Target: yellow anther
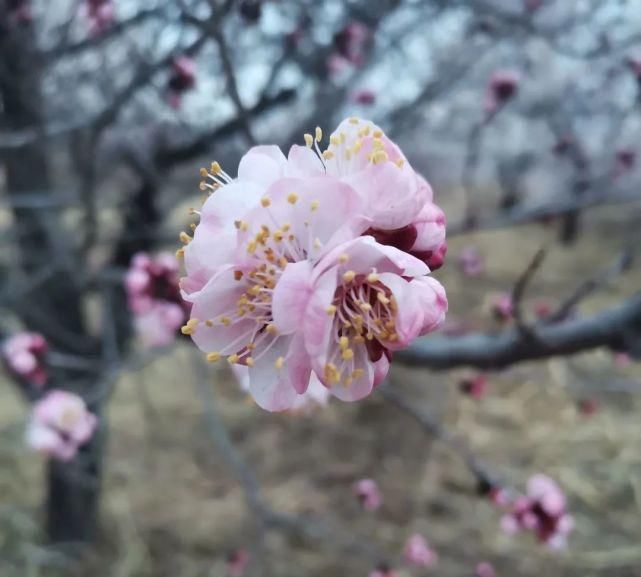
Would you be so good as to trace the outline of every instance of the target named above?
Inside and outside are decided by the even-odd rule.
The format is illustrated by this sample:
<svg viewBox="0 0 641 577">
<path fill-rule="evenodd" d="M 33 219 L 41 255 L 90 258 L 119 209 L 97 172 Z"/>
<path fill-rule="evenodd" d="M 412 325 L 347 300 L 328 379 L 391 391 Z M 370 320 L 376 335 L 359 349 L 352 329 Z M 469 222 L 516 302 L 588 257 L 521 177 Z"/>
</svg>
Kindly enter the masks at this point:
<svg viewBox="0 0 641 577">
<path fill-rule="evenodd" d="M 279 370 L 283 368 L 285 361 L 284 357 L 281 356 L 277 358 L 274 364 L 276 369 L 277 369 Z"/>
<path fill-rule="evenodd" d="M 381 138 L 383 137 L 383 133 L 382 130 L 375 130 L 373 133 L 373 137 L 376 138 Z"/>
<path fill-rule="evenodd" d="M 211 167 L 210 169 L 213 174 L 216 175 L 222 172 L 222 170 L 220 164 L 216 161 L 215 161 L 211 163 Z"/>
<path fill-rule="evenodd" d="M 281 226 L 281 230 L 284 232 L 288 232 L 290 230 L 291 226 L 289 223 L 285 223 Z"/>
<path fill-rule="evenodd" d="M 338 258 L 339 262 L 343 264 L 347 262 L 349 259 L 349 255 L 346 253 L 341 253 Z"/>
<path fill-rule="evenodd" d="M 318 249 L 322 248 L 322 244 L 319 238 L 315 238 L 313 245 L 314 249 Z"/>
<path fill-rule="evenodd" d="M 175 254 L 177 258 L 183 258 L 185 253 L 184 248 L 181 248 L 177 250 Z"/>
<path fill-rule="evenodd" d="M 285 268 L 287 266 L 288 262 L 286 258 L 284 257 L 280 257 L 278 261 L 278 263 L 281 268 Z"/>
<path fill-rule="evenodd" d="M 246 366 L 251 367 L 255 366 L 254 365 L 254 360 L 252 357 L 248 356 L 245 360 L 245 362 Z"/>
<path fill-rule="evenodd" d="M 184 244 L 188 244 L 192 239 L 186 232 L 182 231 L 179 236 L 180 241 Z"/>
<path fill-rule="evenodd" d="M 376 273 L 372 272 L 367 277 L 367 281 L 370 283 L 374 283 L 378 281 L 379 280 L 379 276 Z"/>
<path fill-rule="evenodd" d="M 354 370 L 351 375 L 353 379 L 358 379 L 364 376 L 364 369 L 359 368 Z"/>
<path fill-rule="evenodd" d="M 331 316 L 335 314 L 337 310 L 337 307 L 333 305 L 331 305 L 326 308 L 326 313 Z"/>
<path fill-rule="evenodd" d="M 269 198 L 265 197 L 264 196 L 261 200 L 261 205 L 264 207 L 269 207 L 271 203 L 271 201 Z"/>
<path fill-rule="evenodd" d="M 225 326 L 229 326 L 231 323 L 232 322 L 230 318 L 226 316 L 222 316 L 219 320 Z"/>
<path fill-rule="evenodd" d="M 333 152 L 330 150 L 326 150 L 322 153 L 323 155 L 323 157 L 327 160 L 334 158 L 334 152 Z"/>
<path fill-rule="evenodd" d="M 193 318 L 189 320 L 188 320 L 186 324 L 181 328 L 181 332 L 186 335 L 188 335 L 193 334 L 194 330 L 195 330 L 199 323 L 199 320 L 197 318 Z"/>
<path fill-rule="evenodd" d="M 292 192 L 287 197 L 287 201 L 291 204 L 295 204 L 298 200 L 298 196 L 296 193 Z"/>
<path fill-rule="evenodd" d="M 343 275 L 343 280 L 346 282 L 352 282 L 354 279 L 356 275 L 355 271 L 351 270 L 347 270 Z"/>
<path fill-rule="evenodd" d="M 205 321 L 205 325 L 208 327 L 212 327 L 214 324 L 212 320 L 209 319 Z"/>
<path fill-rule="evenodd" d="M 357 117 L 350 117 L 349 119 L 349 123 L 354 124 L 359 124 L 360 121 L 359 120 Z"/>
<path fill-rule="evenodd" d="M 395 163 L 399 168 L 402 168 L 404 165 L 405 161 L 403 158 L 399 158 Z"/>
<path fill-rule="evenodd" d="M 234 277 L 236 281 L 240 281 L 241 280 L 243 276 L 243 272 L 238 270 L 236 271 L 234 271 Z"/>
<path fill-rule="evenodd" d="M 390 303 L 390 301 L 382 292 L 378 292 L 377 295 L 377 300 L 383 304 L 386 305 Z"/>
<path fill-rule="evenodd" d="M 257 244 L 256 240 L 253 240 L 248 243 L 247 251 L 249 254 L 253 254 L 256 250 L 257 248 Z"/>
<path fill-rule="evenodd" d="M 305 135 L 304 133 L 304 137 L 306 145 L 308 148 L 312 148 L 314 140 L 311 134 L 306 133 Z"/>
<path fill-rule="evenodd" d="M 365 342 L 365 338 L 363 336 L 359 335 L 358 335 L 353 339 L 355 343 L 362 344 Z"/>
<path fill-rule="evenodd" d="M 359 141 L 356 141 L 352 148 L 352 153 L 355 155 L 359 153 L 362 147 L 362 140 L 357 140 Z"/>
<path fill-rule="evenodd" d="M 211 352 L 206 355 L 206 357 L 207 361 L 213 363 L 218 362 L 221 358 L 221 354 L 218 352 Z"/>
<path fill-rule="evenodd" d="M 353 378 L 351 377 L 346 377 L 343 381 L 343 382 L 346 387 L 350 387 L 353 382 Z"/>
<path fill-rule="evenodd" d="M 335 384 L 340 382 L 340 374 L 337 369 L 335 365 L 331 363 L 327 363 L 324 368 L 324 374 L 325 380 L 331 384 Z"/>
<path fill-rule="evenodd" d="M 271 323 L 267 325 L 265 329 L 267 333 L 272 334 L 276 334 L 278 331 L 276 325 L 272 323 Z"/>
<path fill-rule="evenodd" d="M 274 240 L 277 242 L 281 242 L 283 239 L 284 235 L 282 231 L 278 230 L 276 230 L 273 235 Z"/>
<path fill-rule="evenodd" d="M 199 185 L 199 190 L 204 192 L 208 190 L 208 187 L 206 183 L 204 182 L 200 182 Z"/>
<path fill-rule="evenodd" d="M 392 333 L 389 337 L 388 339 L 390 342 L 394 342 L 398 340 L 398 338 L 399 338 L 397 333 Z"/>
<path fill-rule="evenodd" d="M 234 364 L 238 362 L 239 361 L 239 357 L 238 354 L 235 353 L 231 355 L 227 359 L 230 364 Z"/>
<path fill-rule="evenodd" d="M 320 204 L 319 200 L 314 200 L 310 203 L 310 207 L 312 211 L 316 211 L 318 208 Z"/>
<path fill-rule="evenodd" d="M 348 337 L 344 336 L 341 336 L 339 340 L 339 345 L 342 351 L 348 348 L 349 346 L 349 341 Z"/>
<path fill-rule="evenodd" d="M 250 295 L 254 296 L 258 296 L 258 293 L 259 295 L 261 289 L 260 285 L 254 285 L 247 291 Z"/>
<path fill-rule="evenodd" d="M 202 178 L 205 178 L 209 176 L 209 174 L 206 168 L 202 167 L 199 169 L 199 173 Z"/>
<path fill-rule="evenodd" d="M 368 312 L 372 310 L 372 306 L 368 303 L 364 302 L 359 303 L 359 305 L 362 311 Z"/>
<path fill-rule="evenodd" d="M 321 128 L 317 126 L 315 129 L 315 140 L 319 142 L 322 140 L 323 133 Z"/>
<path fill-rule="evenodd" d="M 340 141 L 341 143 L 345 143 L 347 138 L 346 133 L 342 132 L 339 135 Z"/>
<path fill-rule="evenodd" d="M 379 164 L 385 162 L 389 160 L 388 154 L 384 151 L 383 150 L 379 150 L 375 152 L 374 152 L 372 156 L 372 162 L 375 164 Z"/>
<path fill-rule="evenodd" d="M 334 134 L 333 133 L 330 137 L 330 144 L 333 145 L 337 146 L 340 145 L 341 142 L 340 137 Z"/>
</svg>

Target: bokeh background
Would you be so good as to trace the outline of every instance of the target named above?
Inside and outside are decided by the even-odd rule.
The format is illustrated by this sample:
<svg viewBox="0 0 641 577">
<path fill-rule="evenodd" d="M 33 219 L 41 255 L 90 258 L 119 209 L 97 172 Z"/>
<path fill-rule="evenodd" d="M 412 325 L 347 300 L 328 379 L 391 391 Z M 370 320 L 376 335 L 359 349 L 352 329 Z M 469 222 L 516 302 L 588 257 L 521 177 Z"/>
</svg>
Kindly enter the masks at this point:
<svg viewBox="0 0 641 577">
<path fill-rule="evenodd" d="M 268 414 L 249 401 L 225 366 L 208 366 L 189 339 L 179 334 L 171 344 L 151 348 L 134 329 L 122 280 L 135 253 L 176 252 L 179 232 L 195 221 L 188 210 L 201 204 L 199 168 L 216 159 L 233 176 L 242 154 L 253 144 L 268 143 L 287 148 L 320 125 L 327 136 L 347 115 L 371 119 L 401 146 L 412 165 L 429 180 L 448 221 L 448 250 L 443 266 L 433 274 L 446 286 L 451 308 L 439 344 L 481 333 L 497 339 L 515 332 L 513 314 L 502 315 L 496 299 L 518 297 L 519 323 L 537 327 L 608 313 L 638 301 L 641 278 L 634 251 L 641 245 L 641 1 L 635 0 L 0 0 L 0 337 L 27 329 L 44 334 L 51 347 L 45 362 L 50 386 L 80 393 L 100 419 L 99 431 L 73 463 L 61 464 L 29 450 L 23 437 L 31 405 L 42 392 L 6 370 L 0 377 L 0 576 L 235 577 L 230 556 L 246 550 L 251 559 L 243 574 L 268 576 L 367 575 L 384 561 L 400 575 L 472 576 L 479 561 L 491 562 L 499 576 L 641 576 L 641 390 L 639 305 L 609 333 L 597 322 L 572 356 L 552 345 L 533 362 L 521 348 L 504 363 L 477 363 L 456 357 L 445 366 L 395 363 L 388 386 L 425 417 L 422 423 L 379 393 L 352 405 L 337 401 L 296 414 Z M 500 530 L 501 513 L 479 486 L 477 464 L 519 491 L 534 473 L 548 473 L 563 489 L 576 525 L 565 550 L 551 551 L 527 534 L 508 536 Z M 408 568 L 400 557 L 404 542 L 415 531 L 424 534 L 440 560 L 430 569 Z M 378 481 L 384 504 L 375 512 L 362 511 L 352 489 L 361 477 Z M 487 386 L 472 395 L 464 383 L 482 375 Z"/>
</svg>

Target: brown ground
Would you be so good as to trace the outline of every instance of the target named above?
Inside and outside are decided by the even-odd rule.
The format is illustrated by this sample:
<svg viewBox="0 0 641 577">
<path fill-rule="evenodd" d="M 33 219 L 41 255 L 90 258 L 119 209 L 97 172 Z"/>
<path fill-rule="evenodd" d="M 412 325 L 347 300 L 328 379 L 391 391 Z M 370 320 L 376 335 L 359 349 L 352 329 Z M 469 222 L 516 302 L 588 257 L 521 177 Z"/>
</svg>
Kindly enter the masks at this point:
<svg viewBox="0 0 641 577">
<path fill-rule="evenodd" d="M 395 558 L 409 533 L 421 530 L 441 556 L 433 575 L 470 577 L 478 560 L 490 560 L 502 577 L 561 576 L 641 576 L 641 395 L 624 393 L 595 394 L 601 409 L 593 418 L 579 415 L 575 400 L 588 394 L 587 389 L 622 380 L 641 383 L 641 368 L 615 369 L 611 353 L 599 351 L 569 360 L 556 359 L 519 367 L 491 376 L 491 393 L 479 403 L 459 395 L 455 385 L 461 371 L 444 374 L 395 370 L 395 384 L 419 406 L 442 415 L 449 428 L 515 486 L 522 487 L 530 474 L 543 471 L 558 480 L 566 491 L 576 524 L 567 553 L 552 555 L 525 535 L 510 539 L 498 532 L 499 512 L 474 494 L 474 481 L 455 454 L 426 436 L 413 422 L 376 396 L 355 405 L 336 403 L 309 417 L 270 415 L 246 401 L 223 369 L 212 376 L 220 412 L 237 446 L 256 471 L 268 502 L 276 509 L 293 513 L 315 513 Z M 241 489 L 205 431 L 193 367 L 196 356 L 191 346 L 182 346 L 139 373 L 123 376 L 110 409 L 111 431 L 104 503 L 105 542 L 78 574 L 115 577 L 205 577 L 225 575 L 225 552 L 251 543 L 253 532 Z M 46 567 L 62 561 L 40 546 L 38 527 L 42 461 L 22 447 L 23 408 L 9 385 L 0 386 L 0 576 L 7 577 L 70 575 L 70 570 Z M 450 265 L 437 274 L 448 288 L 452 316 L 469 320 L 479 327 L 491 327 L 483 302 L 489 291 L 508 289 L 534 252 L 551 233 L 540 225 L 452 240 Z M 631 232 L 621 224 L 621 209 L 614 209 L 591 218 L 587 231 L 575 251 L 555 246 L 529 291 L 530 301 L 541 296 L 559 299 L 605 263 Z M 340 549 L 335 543 L 274 531 L 269 533 L 262 562 L 264 577 L 365 576 L 373 564 L 369 555 Z M 385 505 L 373 515 L 360 512 L 350 492 L 353 481 L 364 476 L 376 477 L 384 493 Z M 458 249 L 473 241 L 487 257 L 488 271 L 483 280 L 466 280 L 453 266 Z M 582 305 L 582 313 L 598 309 L 641 287 L 641 275 L 638 269 Z"/>
</svg>

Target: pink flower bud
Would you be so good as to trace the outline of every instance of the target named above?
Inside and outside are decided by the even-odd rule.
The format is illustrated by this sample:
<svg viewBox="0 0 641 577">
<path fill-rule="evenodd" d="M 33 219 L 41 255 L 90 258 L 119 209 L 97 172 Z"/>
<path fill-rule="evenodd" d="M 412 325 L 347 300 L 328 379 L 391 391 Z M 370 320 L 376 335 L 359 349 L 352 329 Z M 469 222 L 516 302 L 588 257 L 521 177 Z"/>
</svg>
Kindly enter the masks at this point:
<svg viewBox="0 0 641 577">
<path fill-rule="evenodd" d="M 513 71 L 503 70 L 498 70 L 491 75 L 486 92 L 485 108 L 487 113 L 493 113 L 506 104 L 515 97 L 518 91 L 520 80 L 519 75 Z"/>
<path fill-rule="evenodd" d="M 471 397 L 477 400 L 482 398 L 487 392 L 488 385 L 487 378 L 481 374 L 476 374 L 478 375 L 469 376 L 461 380 L 459 384 L 459 388 L 462 393 Z"/>
<path fill-rule="evenodd" d="M 365 106 L 370 106 L 376 103 L 376 94 L 373 90 L 364 89 L 354 93 L 352 96 L 353 101 L 358 104 Z"/>
<path fill-rule="evenodd" d="M 596 400 L 591 398 L 585 398 L 579 400 L 578 405 L 578 409 L 581 414 L 587 417 L 591 416 L 597 413 L 599 409 L 599 406 Z"/>
<path fill-rule="evenodd" d="M 467 276 L 473 277 L 481 275 L 484 271 L 485 267 L 482 257 L 476 248 L 472 246 L 468 246 L 461 250 L 459 254 L 458 261 L 459 266 L 462 272 Z"/>
<path fill-rule="evenodd" d="M 364 509 L 369 511 L 373 511 L 379 508 L 382 503 L 382 497 L 377 484 L 373 479 L 362 479 L 355 484 L 354 488 L 354 492 L 357 498 Z"/>
<path fill-rule="evenodd" d="M 491 312 L 498 321 L 505 322 L 511 319 L 513 314 L 513 303 L 512 296 L 507 293 L 499 293 L 491 297 L 490 304 Z"/>
<path fill-rule="evenodd" d="M 45 365 L 45 356 L 48 350 L 48 345 L 43 336 L 37 333 L 23 332 L 10 337 L 2 344 L 2 357 L 9 371 L 20 380 L 27 382 L 38 387 L 43 387 L 48 380 L 48 374 Z"/>
<path fill-rule="evenodd" d="M 437 563 L 438 557 L 436 553 L 429 547 L 427 541 L 421 534 L 415 533 L 407 540 L 404 550 L 404 557 L 406 562 L 410 565 L 418 567 L 432 567 Z"/>
<path fill-rule="evenodd" d="M 475 570 L 474 577 L 496 577 L 496 573 L 494 567 L 490 563 L 486 562 L 481 562 L 477 564 Z"/>
<path fill-rule="evenodd" d="M 229 577 L 242 577 L 244 574 L 250 559 L 249 554 L 245 549 L 239 549 L 230 553 L 227 559 L 227 570 Z"/>
</svg>

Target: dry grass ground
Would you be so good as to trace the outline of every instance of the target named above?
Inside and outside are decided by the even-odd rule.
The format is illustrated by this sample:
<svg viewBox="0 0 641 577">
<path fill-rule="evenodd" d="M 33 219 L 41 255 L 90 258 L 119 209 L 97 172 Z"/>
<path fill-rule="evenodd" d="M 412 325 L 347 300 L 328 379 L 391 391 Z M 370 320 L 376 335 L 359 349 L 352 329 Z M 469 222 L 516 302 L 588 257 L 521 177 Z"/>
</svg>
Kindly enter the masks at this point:
<svg viewBox="0 0 641 577">
<path fill-rule="evenodd" d="M 601 350 L 580 357 L 519 366 L 492 376 L 489 395 L 479 402 L 460 396 L 455 385 L 462 372 L 434 373 L 396 369 L 394 383 L 418 405 L 438 415 L 473 450 L 518 488 L 532 473 L 542 471 L 557 479 L 567 492 L 576 524 L 567 552 L 552 555 L 525 535 L 510 539 L 498 532 L 499 512 L 474 494 L 474 481 L 456 455 L 424 434 L 417 425 L 376 395 L 358 404 L 331 403 L 329 407 L 308 417 L 267 414 L 246 401 L 223 369 L 211 378 L 221 414 L 238 449 L 254 467 L 270 505 L 289 513 L 316 513 L 394 556 L 412 531 L 422 531 L 440 554 L 440 564 L 430 574 L 452 577 L 471 577 L 476 562 L 489 559 L 502 577 L 567 576 L 641 576 L 641 394 L 587 392 L 620 382 L 636 382 L 641 393 L 641 367 L 615 368 L 611 354 Z M 77 575 L 104 577 L 211 577 L 225 574 L 225 552 L 249 543 L 254 532 L 239 486 L 203 427 L 192 347 L 182 346 L 138 373 L 123 375 L 110 409 L 110 439 L 104 498 L 104 542 Z M 73 574 L 41 565 L 60 561 L 39 546 L 39 510 L 42 461 L 22 448 L 24 409 L 7 383 L 0 390 L 0 576 L 13 577 Z M 463 277 L 454 266 L 455 258 L 438 275 L 448 288 L 452 315 L 481 328 L 492 327 L 483 303 L 489 291 L 509 289 L 533 253 L 552 233 L 541 226 L 530 226 L 453 240 L 450 253 L 454 258 L 462 245 L 473 241 L 487 258 L 487 274 L 476 282 Z M 528 302 L 539 297 L 559 298 L 570 293 L 579 281 L 607 263 L 631 230 L 623 227 L 620 209 L 594 215 L 575 251 L 554 246 L 528 293 Z M 269 533 L 262 562 L 265 577 L 364 576 L 371 568 L 371 558 L 342 550 L 320 538 L 311 540 L 275 531 Z M 385 505 L 373 515 L 360 512 L 351 495 L 351 484 L 362 476 L 376 477 L 384 493 Z M 581 305 L 584 312 L 598 309 L 640 288 L 639 269 Z M 581 416 L 575 401 L 586 394 L 598 398 L 601 410 L 592 417 Z"/>
</svg>

